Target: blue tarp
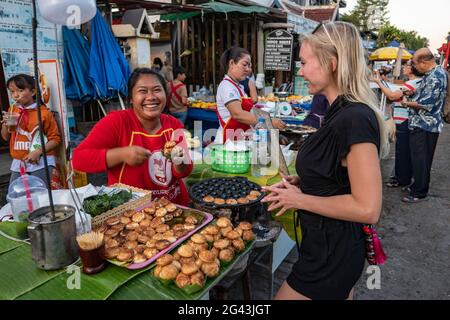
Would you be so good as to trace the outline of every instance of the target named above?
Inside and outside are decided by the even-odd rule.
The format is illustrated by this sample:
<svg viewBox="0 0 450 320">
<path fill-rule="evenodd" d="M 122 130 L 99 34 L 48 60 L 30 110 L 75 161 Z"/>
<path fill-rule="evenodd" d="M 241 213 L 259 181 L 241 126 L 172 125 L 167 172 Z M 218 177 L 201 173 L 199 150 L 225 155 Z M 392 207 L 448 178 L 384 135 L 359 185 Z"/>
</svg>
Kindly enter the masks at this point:
<svg viewBox="0 0 450 320">
<path fill-rule="evenodd" d="M 400 43 L 394 40 L 395 41 L 391 41 L 387 46 L 388 47 L 399 47 L 400 45 Z"/>
<path fill-rule="evenodd" d="M 395 41 L 391 41 L 387 46 L 388 47 L 400 47 L 400 43 L 394 40 Z M 414 55 L 415 51 L 413 50 L 406 49 L 407 51 L 413 55 Z"/>
<path fill-rule="evenodd" d="M 128 95 L 127 83 L 130 75 L 130 68 L 117 41 L 106 22 L 98 11 L 91 23 L 91 37 L 90 60 L 89 77 L 95 89 L 96 98 L 107 99 L 114 97 L 119 92 L 125 96 Z"/>
<path fill-rule="evenodd" d="M 64 76 L 64 82 L 67 99 L 80 101 L 84 103 L 90 100 L 94 97 L 94 89 L 88 77 L 89 71 L 89 45 L 87 39 L 76 29 L 69 29 L 66 27 L 62 27 L 62 33 L 64 41 L 64 55 L 65 59 Z"/>
</svg>

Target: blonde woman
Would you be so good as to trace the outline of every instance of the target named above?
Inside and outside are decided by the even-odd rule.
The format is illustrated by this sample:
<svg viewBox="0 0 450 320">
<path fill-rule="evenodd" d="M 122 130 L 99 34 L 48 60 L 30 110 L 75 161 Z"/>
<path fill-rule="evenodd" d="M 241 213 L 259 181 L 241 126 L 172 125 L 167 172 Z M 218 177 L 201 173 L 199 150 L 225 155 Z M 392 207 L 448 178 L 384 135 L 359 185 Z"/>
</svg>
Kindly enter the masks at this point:
<svg viewBox="0 0 450 320">
<path fill-rule="evenodd" d="M 383 116 L 379 110 L 377 98 L 370 89 L 367 68 L 359 32 L 354 26 L 341 22 L 323 24 L 313 35 L 309 35 L 302 43 L 300 54 L 301 66 L 299 73 L 309 84 L 309 94 L 325 94 L 330 105 L 321 128 L 302 145 L 296 161 L 297 176 L 285 177 L 281 183 L 265 188 L 269 193 L 262 202 L 270 202 L 269 211 L 280 209 L 279 216 L 289 209 L 298 209 L 303 238 L 301 243 L 299 260 L 294 266 L 290 275 L 277 294 L 276 299 L 351 299 L 354 286 L 362 274 L 365 262 L 365 245 L 362 224 L 376 223 L 380 215 L 382 203 L 382 182 L 379 157 L 388 151 L 388 141 Z"/>
</svg>

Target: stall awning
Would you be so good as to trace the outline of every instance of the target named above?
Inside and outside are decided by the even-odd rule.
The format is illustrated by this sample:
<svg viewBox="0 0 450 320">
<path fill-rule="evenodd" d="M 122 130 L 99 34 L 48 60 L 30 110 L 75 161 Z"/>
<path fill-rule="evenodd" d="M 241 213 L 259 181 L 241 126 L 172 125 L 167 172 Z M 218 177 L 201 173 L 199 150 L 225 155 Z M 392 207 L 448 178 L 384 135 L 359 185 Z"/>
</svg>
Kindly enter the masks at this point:
<svg viewBox="0 0 450 320">
<path fill-rule="evenodd" d="M 191 18 L 201 14 L 201 12 L 197 11 L 195 12 L 184 12 L 172 13 L 160 15 L 160 20 L 163 21 L 173 21 L 190 19 Z"/>
<path fill-rule="evenodd" d="M 268 8 L 261 6 L 244 6 L 228 4 L 220 2 L 210 2 L 200 5 L 200 6 L 206 9 L 208 9 L 214 12 L 218 12 L 227 13 L 231 12 L 250 13 L 265 13 L 269 12 L 269 8 Z"/>
<path fill-rule="evenodd" d="M 204 13 L 214 12 L 217 13 L 228 13 L 232 12 L 249 13 L 265 13 L 269 12 L 269 8 L 261 6 L 243 6 L 235 4 L 230 4 L 219 2 L 214 1 L 197 6 L 202 8 Z M 185 20 L 196 16 L 202 13 L 197 11 L 198 12 L 184 12 L 172 13 L 161 15 L 160 20 L 167 21 Z"/>
</svg>

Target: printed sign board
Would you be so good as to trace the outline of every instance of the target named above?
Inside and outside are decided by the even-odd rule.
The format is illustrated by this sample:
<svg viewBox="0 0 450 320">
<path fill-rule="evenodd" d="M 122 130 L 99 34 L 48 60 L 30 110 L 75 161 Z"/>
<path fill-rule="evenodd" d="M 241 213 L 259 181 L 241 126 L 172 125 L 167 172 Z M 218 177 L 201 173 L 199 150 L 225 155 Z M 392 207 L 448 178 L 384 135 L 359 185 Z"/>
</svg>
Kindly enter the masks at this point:
<svg viewBox="0 0 450 320">
<path fill-rule="evenodd" d="M 273 31 L 268 34 L 266 39 L 265 46 L 264 68 L 267 70 L 290 71 L 291 69 L 292 54 L 293 48 L 293 36 L 285 30 L 278 29 Z"/>
</svg>

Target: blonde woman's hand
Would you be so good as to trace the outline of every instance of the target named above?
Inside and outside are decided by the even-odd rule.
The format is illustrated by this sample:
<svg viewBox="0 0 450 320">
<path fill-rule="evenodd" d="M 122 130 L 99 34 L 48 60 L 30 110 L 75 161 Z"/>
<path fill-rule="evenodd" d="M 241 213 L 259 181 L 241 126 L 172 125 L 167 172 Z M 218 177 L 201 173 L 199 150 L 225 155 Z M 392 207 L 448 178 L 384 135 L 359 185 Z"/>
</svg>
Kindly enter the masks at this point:
<svg viewBox="0 0 450 320">
<path fill-rule="evenodd" d="M 130 146 L 128 147 L 124 147 L 124 157 L 123 161 L 127 164 L 131 166 L 137 166 L 143 163 L 144 162 L 150 157 L 151 153 L 149 150 L 139 146 Z"/>
<path fill-rule="evenodd" d="M 271 185 L 271 187 L 279 188 L 283 188 L 284 186 L 283 179 L 284 180 L 288 181 L 287 182 L 293 185 L 298 187 L 300 184 L 300 178 L 297 176 L 285 176 L 285 175 L 281 173 L 281 176 L 283 180 L 281 181 L 275 184 Z M 268 187 L 264 186 L 261 188 L 264 190 Z"/>
<path fill-rule="evenodd" d="M 269 202 L 270 204 L 268 208 L 269 211 L 280 209 L 276 216 L 280 216 L 284 214 L 287 210 L 292 209 L 300 209 L 299 204 L 303 195 L 299 188 L 284 179 L 281 183 L 281 187 L 269 186 L 264 188 L 264 191 L 271 193 L 262 199 L 261 202 L 265 203 Z"/>
</svg>

